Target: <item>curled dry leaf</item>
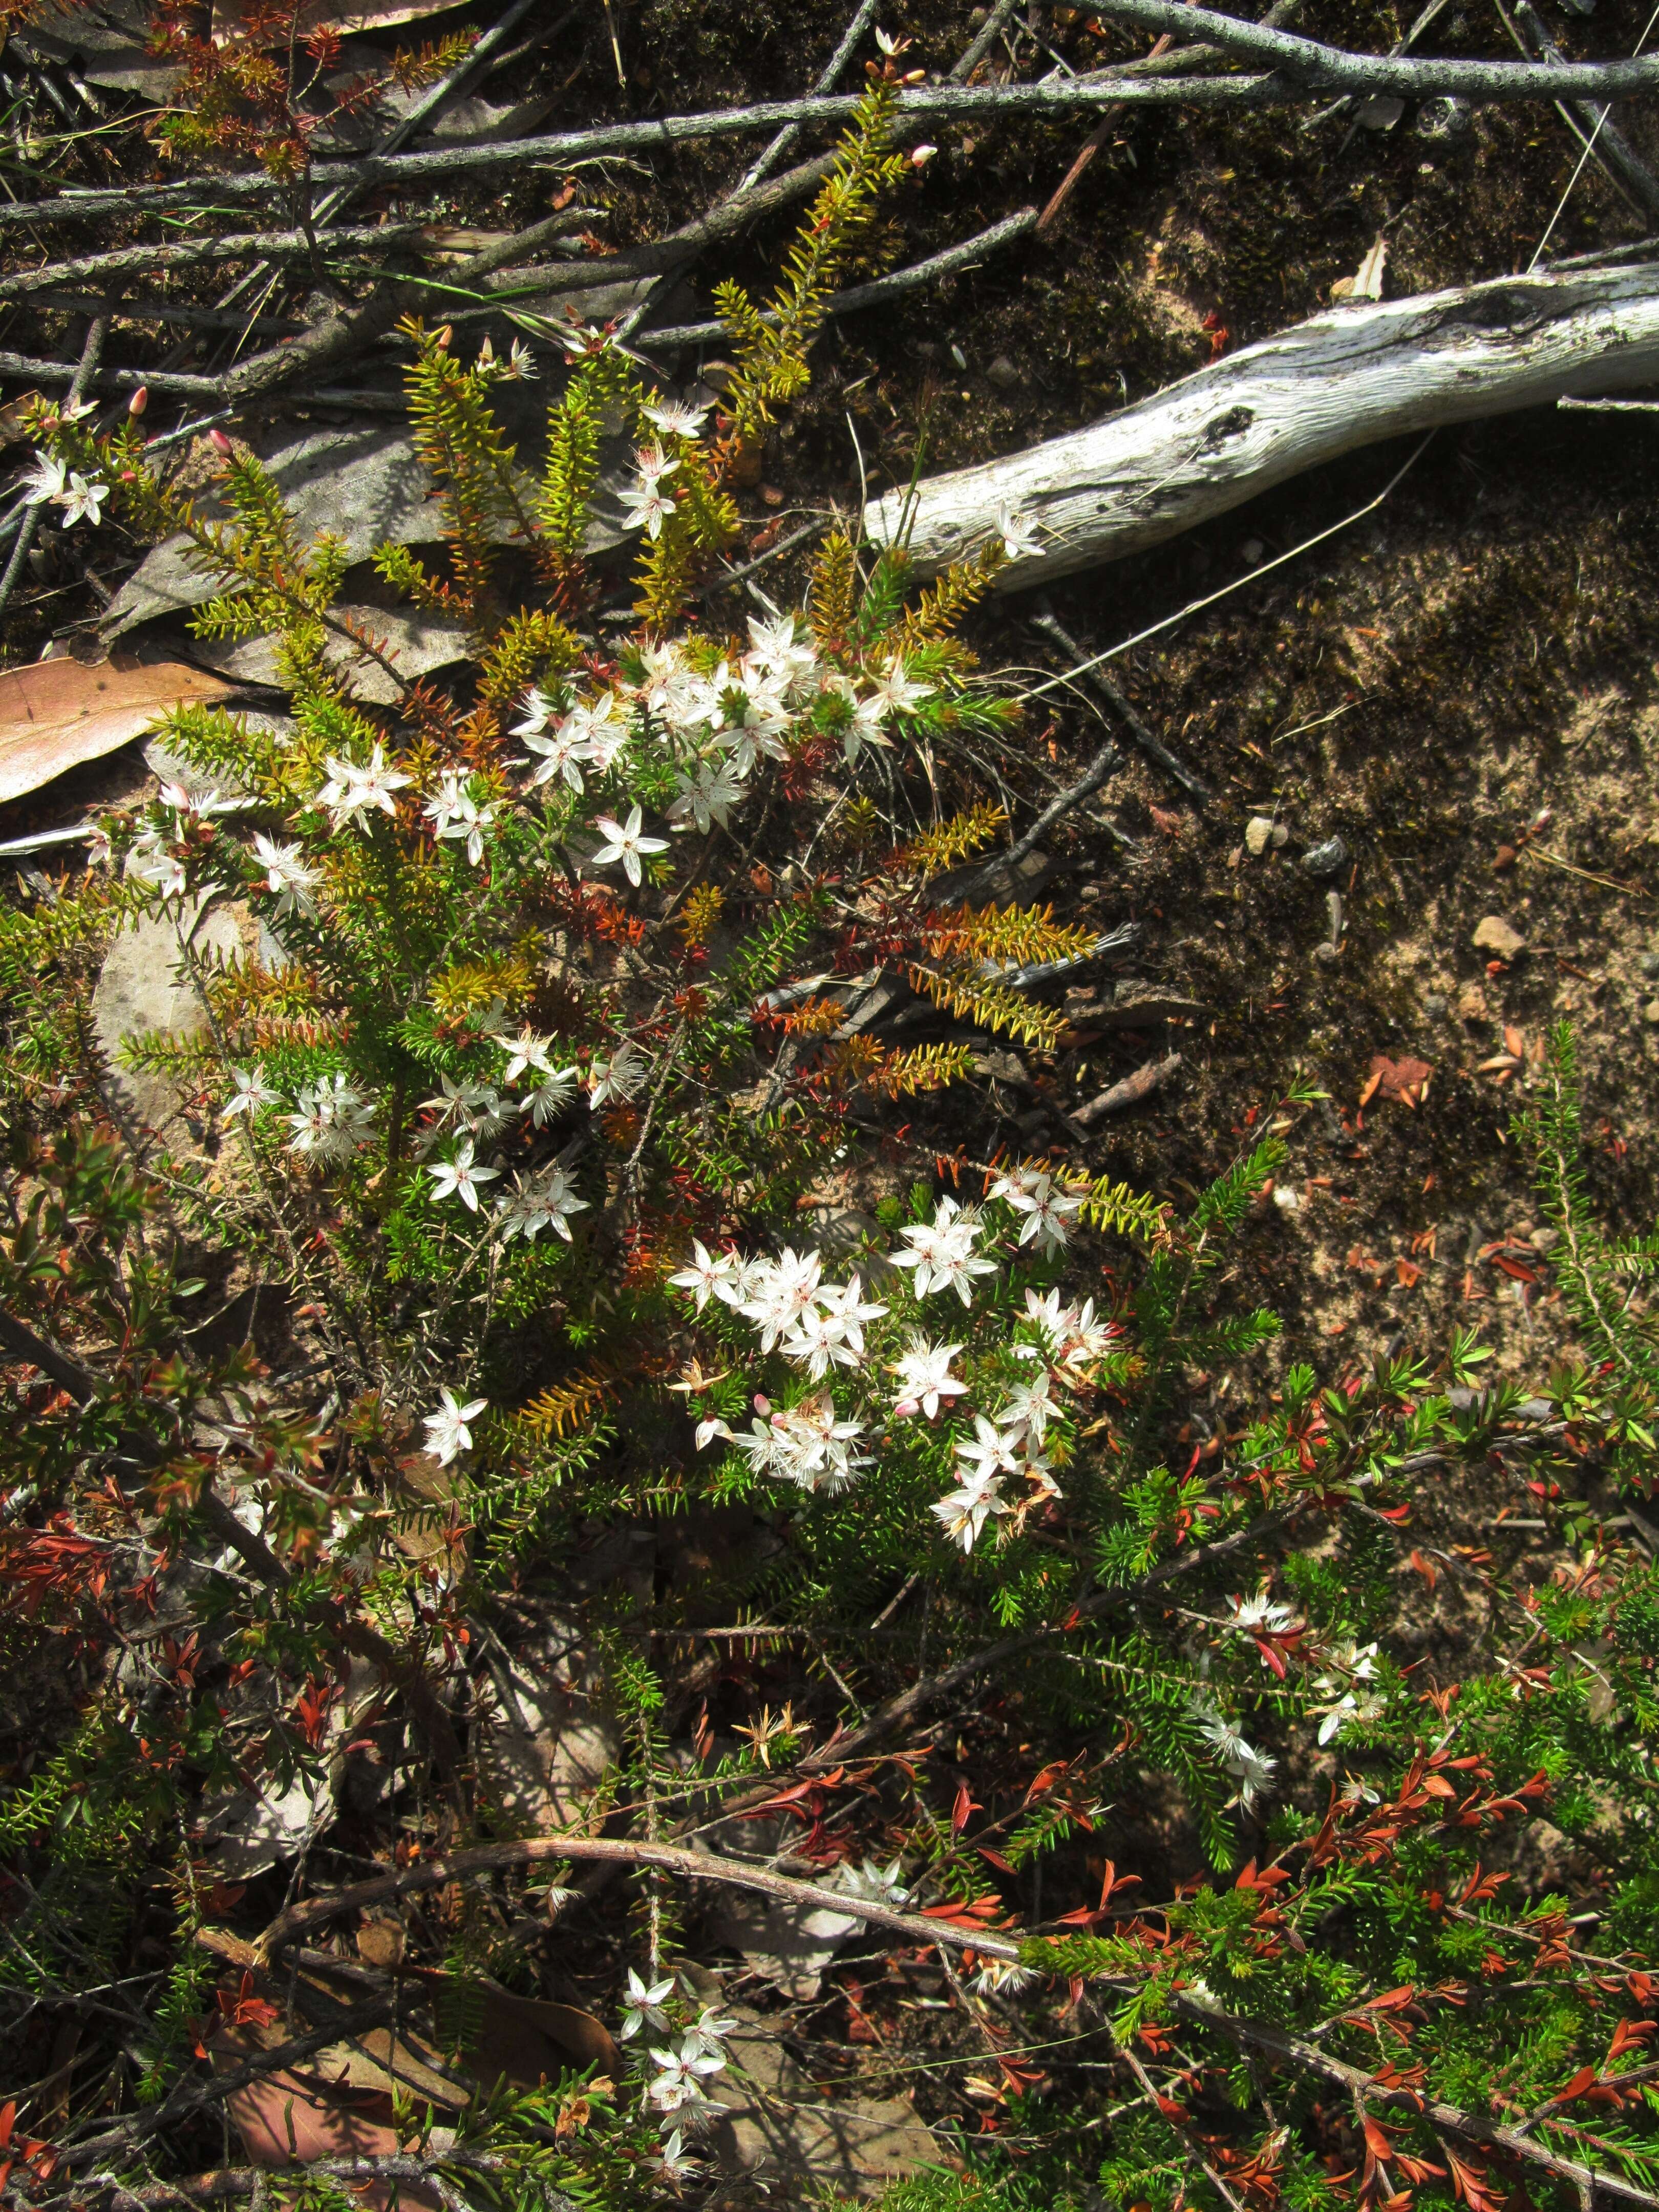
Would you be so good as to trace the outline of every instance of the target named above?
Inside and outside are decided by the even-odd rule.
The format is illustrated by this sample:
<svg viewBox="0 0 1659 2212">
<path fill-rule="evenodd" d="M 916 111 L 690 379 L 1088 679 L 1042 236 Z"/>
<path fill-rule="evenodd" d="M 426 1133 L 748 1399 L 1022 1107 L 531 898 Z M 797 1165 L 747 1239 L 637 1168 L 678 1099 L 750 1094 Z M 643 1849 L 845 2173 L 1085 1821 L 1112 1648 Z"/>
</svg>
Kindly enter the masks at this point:
<svg viewBox="0 0 1659 2212">
<path fill-rule="evenodd" d="M 211 703 L 234 688 L 216 677 L 182 664 L 108 661 L 93 669 L 65 657 L 0 672 L 0 803 L 41 787 L 76 767 L 111 752 L 147 732 L 164 712 L 177 705 Z"/>
</svg>

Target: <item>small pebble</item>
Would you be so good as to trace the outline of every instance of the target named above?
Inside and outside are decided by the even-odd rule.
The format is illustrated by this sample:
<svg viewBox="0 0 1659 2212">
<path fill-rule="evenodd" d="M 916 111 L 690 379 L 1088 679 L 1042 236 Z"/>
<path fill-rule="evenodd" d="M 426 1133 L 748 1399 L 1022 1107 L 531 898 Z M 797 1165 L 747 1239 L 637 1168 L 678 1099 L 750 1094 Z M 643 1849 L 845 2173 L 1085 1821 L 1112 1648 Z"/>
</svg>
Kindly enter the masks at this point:
<svg viewBox="0 0 1659 2212">
<path fill-rule="evenodd" d="M 1252 857 L 1261 857 L 1273 840 L 1274 825 L 1270 817 L 1258 815 L 1250 818 L 1245 830 L 1245 846 Z"/>
<path fill-rule="evenodd" d="M 1275 823 L 1272 830 L 1271 843 L 1274 849 L 1280 849 L 1288 842 L 1289 836 L 1288 827 L 1282 823 Z"/>
<path fill-rule="evenodd" d="M 1287 1213 L 1299 1211 L 1304 1203 L 1303 1194 L 1292 1186 L 1276 1186 L 1273 1194 L 1273 1203 L 1280 1210 Z"/>
<path fill-rule="evenodd" d="M 1460 988 L 1457 1009 L 1460 1018 L 1468 1022 L 1487 1018 L 1488 1008 L 1484 987 L 1479 982 L 1471 981 Z"/>
<path fill-rule="evenodd" d="M 1260 564 L 1265 556 L 1265 547 L 1262 541 L 1255 538 L 1246 540 L 1241 549 L 1241 557 L 1245 566 L 1253 568 Z"/>
<path fill-rule="evenodd" d="M 1430 993 L 1425 995 L 1424 1002 L 1425 1012 L 1430 1018 L 1437 1019 L 1444 1017 L 1448 1010 L 1449 1001 L 1444 994 L 1438 993 Z"/>
<path fill-rule="evenodd" d="M 1323 941 L 1313 949 L 1311 957 L 1316 963 L 1326 967 L 1334 966 L 1340 959 L 1340 951 L 1336 945 L 1328 941 Z"/>
<path fill-rule="evenodd" d="M 1302 866 L 1306 872 L 1316 877 L 1334 876 L 1346 863 L 1350 858 L 1349 848 L 1339 834 L 1334 836 L 1313 846 L 1303 855 Z"/>
<path fill-rule="evenodd" d="M 1013 362 L 1005 355 L 999 355 L 988 366 L 986 371 L 987 379 L 1000 390 L 1009 391 L 1018 386 L 1022 380 L 1020 372 Z"/>
<path fill-rule="evenodd" d="M 1506 961 L 1514 959 L 1525 947 L 1525 938 L 1508 921 L 1498 915 L 1489 915 L 1481 921 L 1474 933 L 1472 941 L 1474 949 L 1491 952 L 1498 958 Z"/>
<path fill-rule="evenodd" d="M 1659 1026 L 1659 998 L 1649 1001 L 1643 1009 L 1643 1018 L 1645 1024 L 1655 1026 Z"/>
<path fill-rule="evenodd" d="M 1638 964 L 1642 974 L 1650 979 L 1659 979 L 1659 951 L 1650 951 L 1641 956 Z"/>
</svg>

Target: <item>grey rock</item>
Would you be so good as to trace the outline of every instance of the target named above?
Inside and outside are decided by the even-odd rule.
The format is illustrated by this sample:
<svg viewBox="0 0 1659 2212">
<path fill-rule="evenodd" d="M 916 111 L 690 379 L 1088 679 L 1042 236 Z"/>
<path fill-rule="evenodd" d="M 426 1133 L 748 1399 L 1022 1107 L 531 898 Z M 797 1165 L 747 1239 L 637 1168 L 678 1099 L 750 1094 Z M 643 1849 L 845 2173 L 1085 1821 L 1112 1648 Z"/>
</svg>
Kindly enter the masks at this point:
<svg viewBox="0 0 1659 2212">
<path fill-rule="evenodd" d="M 388 610 L 366 605 L 340 605 L 334 611 L 378 641 L 397 675 L 408 683 L 469 658 L 467 626 L 460 619 L 406 610 Z M 222 674 L 262 685 L 278 687 L 277 640 L 269 635 L 238 641 L 210 641 L 197 644 L 198 656 Z M 355 695 L 373 704 L 395 705 L 401 696 L 392 673 L 373 659 L 356 653 L 343 639 L 331 638 L 326 649 L 330 661 L 349 674 Z"/>
<path fill-rule="evenodd" d="M 1659 951 L 1650 951 L 1641 956 L 1638 963 L 1639 970 L 1643 975 L 1651 980 L 1659 980 Z"/>
<path fill-rule="evenodd" d="M 151 50 L 152 14 L 147 0 L 94 0 L 86 7 L 76 6 L 73 0 L 48 0 L 31 12 L 23 40 L 42 59 L 76 68 L 93 85 L 133 93 L 149 100 L 164 100 L 170 96 L 184 70 L 181 60 Z"/>
<path fill-rule="evenodd" d="M 1005 355 L 999 355 L 988 366 L 986 371 L 987 379 L 999 389 L 1006 392 L 1016 388 L 1023 380 L 1019 371 L 1014 363 Z"/>
<path fill-rule="evenodd" d="M 430 497 L 431 482 L 406 431 L 397 422 L 370 417 L 342 425 L 316 426 L 295 437 L 291 426 L 275 422 L 251 431 L 246 441 L 266 465 L 289 505 L 300 544 L 307 545 L 325 532 L 341 542 L 348 565 L 362 564 L 381 543 L 416 545 L 438 541 L 441 509 Z M 147 621 L 203 604 L 218 590 L 216 580 L 201 571 L 188 540 L 176 535 L 151 550 L 118 595 L 105 617 L 104 635 L 112 639 Z M 620 466 L 603 480 L 584 548 L 590 554 L 614 548 L 626 539 L 617 490 L 623 478 Z M 512 407 L 525 405 L 517 386 L 502 386 L 500 410 L 511 432 L 529 435 L 534 426 L 528 414 L 514 420 Z M 204 520 L 223 521 L 228 513 L 211 488 L 197 501 Z M 588 303 L 579 301 L 586 319 L 593 319 Z M 497 533 L 505 540 L 508 527 L 502 522 Z"/>
<path fill-rule="evenodd" d="M 1373 131 L 1385 131 L 1392 128 L 1399 122 L 1405 111 L 1405 101 L 1395 96 L 1378 96 L 1358 102 L 1354 111 L 1356 118 L 1363 128 Z"/>
<path fill-rule="evenodd" d="M 207 1032 L 207 1013 L 181 962 L 185 942 L 204 954 L 236 955 L 242 946 L 235 910 L 222 903 L 179 924 L 167 917 L 143 916 L 113 939 L 93 994 L 92 1012 L 95 1038 L 109 1066 L 108 1087 L 113 1103 L 144 1127 L 163 1133 L 180 1112 L 180 1093 L 171 1076 L 123 1066 L 123 1047 L 127 1038 L 161 1032 L 185 1041 Z"/>
<path fill-rule="evenodd" d="M 787 2049 L 772 2022 L 747 2008 L 726 2002 L 720 2008 L 739 2022 L 726 2045 L 732 2064 L 712 2081 L 709 2146 L 723 2171 L 744 2171 L 769 2186 L 774 2203 L 802 2205 L 830 2197 L 873 2202 L 890 2183 L 921 2168 L 942 2164 L 942 2147 L 902 2099 L 832 2100 Z"/>
<path fill-rule="evenodd" d="M 1425 1012 L 1430 1018 L 1437 1019 L 1445 1017 L 1449 1008 L 1449 1001 L 1445 994 L 1439 993 L 1428 993 L 1424 999 Z"/>
<path fill-rule="evenodd" d="M 1303 856 L 1302 866 L 1305 872 L 1317 878 L 1334 877 L 1350 860 L 1350 849 L 1339 833 L 1334 835 L 1310 847 Z"/>
</svg>

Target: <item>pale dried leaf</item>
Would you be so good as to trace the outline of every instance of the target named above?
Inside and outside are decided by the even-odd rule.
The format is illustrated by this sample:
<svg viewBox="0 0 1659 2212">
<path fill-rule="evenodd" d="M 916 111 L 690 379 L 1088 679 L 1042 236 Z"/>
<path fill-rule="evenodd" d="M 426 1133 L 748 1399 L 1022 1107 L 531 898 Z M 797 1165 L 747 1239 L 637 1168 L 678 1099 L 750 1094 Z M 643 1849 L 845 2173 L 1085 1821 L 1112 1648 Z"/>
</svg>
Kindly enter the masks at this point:
<svg viewBox="0 0 1659 2212">
<path fill-rule="evenodd" d="M 121 664 L 112 659 L 93 669 L 66 657 L 0 672 L 0 803 L 31 793 L 84 763 L 103 757 L 142 735 L 174 705 L 210 703 L 234 689 L 216 677 L 179 663 Z"/>
</svg>

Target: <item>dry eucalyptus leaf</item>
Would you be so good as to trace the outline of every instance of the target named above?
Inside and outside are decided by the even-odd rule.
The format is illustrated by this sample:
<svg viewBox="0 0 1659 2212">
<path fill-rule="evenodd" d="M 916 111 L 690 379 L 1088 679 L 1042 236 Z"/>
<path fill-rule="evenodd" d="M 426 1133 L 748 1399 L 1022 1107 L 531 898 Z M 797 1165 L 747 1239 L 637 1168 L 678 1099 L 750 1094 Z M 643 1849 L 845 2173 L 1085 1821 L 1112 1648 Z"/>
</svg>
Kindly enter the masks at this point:
<svg viewBox="0 0 1659 2212">
<path fill-rule="evenodd" d="M 122 665 L 113 659 L 91 669 L 70 657 L 0 672 L 0 803 L 34 791 L 77 766 L 110 753 L 143 734 L 174 705 L 210 703 L 234 688 L 217 677 L 178 663 Z"/>
</svg>

